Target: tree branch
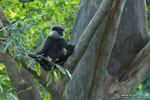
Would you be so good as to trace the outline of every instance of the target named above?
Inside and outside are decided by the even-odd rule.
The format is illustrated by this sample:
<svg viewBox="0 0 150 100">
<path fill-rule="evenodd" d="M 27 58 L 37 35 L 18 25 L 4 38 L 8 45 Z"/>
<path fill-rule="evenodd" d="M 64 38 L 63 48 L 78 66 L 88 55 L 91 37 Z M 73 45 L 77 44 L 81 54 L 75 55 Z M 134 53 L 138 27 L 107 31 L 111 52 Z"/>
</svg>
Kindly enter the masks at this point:
<svg viewBox="0 0 150 100">
<path fill-rule="evenodd" d="M 76 45 L 75 48 L 73 55 L 69 57 L 64 66 L 64 67 L 68 69 L 70 73 L 74 73 L 73 72 L 75 69 L 78 63 L 82 57 L 87 48 L 95 33 L 105 19 L 109 14 L 110 10 L 111 11 L 114 1 L 115 0 L 103 0 L 100 6 L 90 22 L 89 23 L 83 33 L 79 39 L 79 40 Z M 61 87 L 61 91 L 64 91 L 65 86 L 67 83 L 69 79 L 69 77 L 61 75 L 60 86 L 58 87 Z"/>
<path fill-rule="evenodd" d="M 88 97 L 88 98 L 92 98 L 96 97 L 94 93 L 96 92 L 94 91 L 99 91 L 102 87 L 104 83 L 104 77 L 105 79 L 107 65 L 109 60 L 112 49 L 116 39 L 118 27 L 120 22 L 120 20 L 126 0 L 116 0 L 114 6 L 114 8 L 112 10 L 111 14 L 110 14 L 106 23 L 106 24 L 103 34 L 101 35 L 102 37 L 98 44 L 98 51 L 99 51 L 101 52 L 97 52 L 97 58 L 95 60 L 94 66 L 93 77 L 91 82 L 91 86 L 89 90 Z"/>
<path fill-rule="evenodd" d="M 57 99 L 55 100 L 60 100 L 56 98 L 62 97 L 59 95 L 61 95 L 59 91 L 59 89 L 55 81 L 54 82 L 54 78 L 52 81 L 47 87 L 47 83 L 49 82 L 46 81 L 47 73 L 42 67 L 41 70 L 41 74 L 42 75 L 38 76 L 36 71 L 35 71 L 29 67 L 27 67 L 27 64 L 22 60 L 21 62 L 24 68 L 30 72 L 38 81 L 39 79 L 39 81 L 46 89 L 50 94 L 51 92 L 51 97 Z"/>
<path fill-rule="evenodd" d="M 70 57 L 68 59 L 64 66 L 66 68 L 72 73 L 74 70 L 76 66 L 82 57 L 88 46 L 94 35 L 94 34 L 100 26 L 101 24 L 109 14 L 110 10 L 111 11 L 114 1 L 115 0 L 103 0 L 103 1 L 95 14 L 92 19 L 89 23 L 88 25 L 81 36 L 75 47 L 75 49 L 73 55 Z"/>
<path fill-rule="evenodd" d="M 4 64 L 7 70 L 7 72 L 11 81 L 12 84 L 15 88 L 16 92 L 19 92 L 23 90 L 28 90 L 23 92 L 22 92 L 18 94 L 17 94 L 20 100 L 28 99 L 29 100 L 35 99 L 36 100 L 42 100 L 42 98 L 41 98 L 39 93 L 38 93 L 37 89 L 33 83 L 31 75 L 24 69 L 22 68 L 20 73 L 16 66 L 16 63 L 12 62 L 11 60 L 12 60 L 10 56 L 8 55 L 6 54 L 8 53 L 1 53 L 0 51 L 0 57 L 2 57 L 3 61 Z M 32 89 L 27 89 L 30 88 Z"/>
<path fill-rule="evenodd" d="M 59 90 L 56 83 L 55 82 L 53 78 L 53 80 L 49 85 L 47 88 L 46 84 L 47 86 L 46 76 L 47 78 L 47 72 L 43 69 L 41 67 L 41 74 L 39 77 L 36 72 L 37 71 L 35 71 L 28 67 L 27 66 L 25 62 L 24 58 L 22 58 L 21 61 L 23 68 L 24 68 L 31 73 L 31 74 L 35 76 L 35 78 L 39 80 L 39 81 L 47 90 L 48 91 L 51 93 L 52 98 L 56 98 L 60 97 L 59 94 L 60 96 Z M 0 19 L 4 20 L 8 20 L 2 10 L 0 8 Z M 10 54 L 5 53 L 5 56 L 8 56 Z M 17 70 L 15 66 L 14 67 L 13 66 L 14 70 Z M 3 23 L 0 23 L 1 24 L 3 25 L 0 27 L 4 27 L 3 24 Z M 12 72 L 16 72 L 17 75 L 17 72 L 16 71 L 9 71 Z M 7 32 L 7 30 L 4 30 L 4 32 Z M 18 78 L 18 82 L 22 82 L 19 80 Z M 3 54 L 4 53 L 0 53 L 2 56 Z M 21 76 L 19 74 L 18 72 L 18 76 Z M 3 39 L 5 39 L 4 37 Z M 6 62 L 5 64 L 7 64 Z M 9 66 L 8 67 L 9 69 Z"/>
</svg>

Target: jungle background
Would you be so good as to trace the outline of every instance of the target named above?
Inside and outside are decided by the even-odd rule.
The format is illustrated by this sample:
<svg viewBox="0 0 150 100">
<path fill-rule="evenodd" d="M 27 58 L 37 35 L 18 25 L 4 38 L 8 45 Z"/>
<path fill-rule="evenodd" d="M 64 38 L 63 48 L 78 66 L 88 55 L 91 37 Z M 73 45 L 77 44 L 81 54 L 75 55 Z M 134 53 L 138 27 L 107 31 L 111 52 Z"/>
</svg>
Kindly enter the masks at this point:
<svg viewBox="0 0 150 100">
<path fill-rule="evenodd" d="M 8 44 L 4 46 L 3 43 L 0 43 L 0 51 L 5 53 L 8 48 L 9 52 L 13 58 L 19 59 L 23 56 L 27 56 L 29 52 L 35 53 L 39 50 L 43 40 L 44 40 L 46 36 L 49 32 L 50 26 L 55 25 L 61 25 L 66 28 L 65 29 L 65 33 L 66 33 L 65 37 L 68 41 L 69 40 L 71 32 L 77 12 L 80 2 L 80 0 L 19 0 L 0 0 L 0 6 L 9 20 L 6 22 L 8 31 L 7 34 L 9 34 L 10 30 L 12 35 L 10 40 L 5 42 Z M 3 63 L 0 58 L 0 100 L 18 100 L 17 94 L 18 94 L 27 90 L 16 92 L 11 84 L 10 80 L 5 67 Z M 132 94 L 139 95 L 139 96 L 150 95 L 150 77 L 148 77 L 143 83 L 139 85 L 137 89 L 132 92 Z M 50 94 L 45 90 L 43 86 L 38 83 L 34 77 L 32 77 L 37 88 L 43 100 L 50 100 Z M 147 18 L 149 34 L 150 34 L 150 4 L 149 0 L 147 0 Z M 38 74 L 40 74 L 40 70 L 37 64 L 34 67 Z M 34 60 L 26 60 L 29 66 L 32 65 L 33 61 Z M 0 29 L 0 37 L 2 37 L 2 33 L 1 32 L 7 27 L 3 27 L 5 28 Z M 19 61 L 17 67 L 19 68 L 21 67 L 19 63 Z"/>
</svg>

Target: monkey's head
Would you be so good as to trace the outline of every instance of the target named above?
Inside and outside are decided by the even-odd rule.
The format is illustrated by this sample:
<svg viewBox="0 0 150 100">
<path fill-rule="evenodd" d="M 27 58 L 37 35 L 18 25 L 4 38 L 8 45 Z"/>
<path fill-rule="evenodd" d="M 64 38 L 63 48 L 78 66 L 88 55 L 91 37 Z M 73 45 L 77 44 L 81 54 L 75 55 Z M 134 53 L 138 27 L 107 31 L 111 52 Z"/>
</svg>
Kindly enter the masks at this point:
<svg viewBox="0 0 150 100">
<path fill-rule="evenodd" d="M 64 31 L 63 33 L 64 29 L 62 26 L 54 25 L 51 29 L 51 31 L 49 35 L 50 37 L 59 38 L 64 38 Z"/>
</svg>

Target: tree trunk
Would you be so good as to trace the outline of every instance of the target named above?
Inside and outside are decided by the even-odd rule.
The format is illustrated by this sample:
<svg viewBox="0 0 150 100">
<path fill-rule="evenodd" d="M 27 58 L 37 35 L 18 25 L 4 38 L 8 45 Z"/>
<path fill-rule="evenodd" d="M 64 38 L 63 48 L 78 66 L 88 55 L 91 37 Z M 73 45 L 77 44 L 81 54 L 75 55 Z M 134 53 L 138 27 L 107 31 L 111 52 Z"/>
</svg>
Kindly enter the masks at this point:
<svg viewBox="0 0 150 100">
<path fill-rule="evenodd" d="M 12 59 L 5 53 L 6 54 L 1 54 L 0 52 L 0 57 L 4 58 L 3 59 L 3 61 L 7 70 L 7 72 L 11 81 L 11 82 L 14 87 L 16 91 L 16 94 L 19 98 L 19 100 L 42 100 L 42 99 L 38 91 L 33 82 L 31 74 L 25 69 L 23 67 L 20 72 L 19 70 L 18 70 L 15 64 L 16 63 L 9 61 Z"/>
<path fill-rule="evenodd" d="M 109 75 L 114 78 L 116 79 L 121 74 L 123 70 L 127 70 L 129 65 L 133 60 L 136 56 L 138 52 L 142 49 L 149 39 L 147 27 L 146 16 L 144 0 L 127 0 L 124 8 L 123 15 L 121 18 L 121 22 L 120 23 L 117 38 L 110 59 L 107 69 L 108 73 L 106 71 L 107 77 L 103 78 L 108 81 L 110 77 Z M 101 98 L 100 98 L 102 94 L 106 92 L 103 87 L 105 87 L 105 82 L 107 81 L 99 82 L 99 87 L 98 91 L 90 91 L 90 89 L 91 85 L 95 85 L 96 84 L 91 84 L 93 80 L 94 70 L 95 66 L 94 65 L 95 61 L 97 58 L 97 53 L 102 51 L 97 51 L 97 47 L 99 42 L 101 38 L 101 35 L 103 31 L 103 27 L 104 27 L 106 21 L 105 21 L 102 26 L 100 26 L 90 44 L 84 55 L 73 74 L 73 80 L 69 81 L 69 82 L 67 86 L 67 91 L 66 93 L 68 97 L 68 100 L 94 100 L 103 99 Z M 78 13 L 72 33 L 71 39 L 71 43 L 76 44 L 79 38 L 97 10 L 102 0 L 82 0 L 80 5 L 79 8 Z M 100 96 L 98 97 L 94 98 L 89 98 L 90 94 L 96 94 Z M 109 98 L 105 99 L 104 98 L 106 97 L 103 97 L 104 100 L 111 100 L 113 96 L 109 96 Z M 90 92 L 95 92 L 93 93 Z"/>
<path fill-rule="evenodd" d="M 146 13 L 145 7 L 144 0 L 143 1 L 139 0 L 127 0 L 123 15 L 123 16 L 121 19 L 120 25 L 119 28 L 117 37 L 116 42 L 113 48 L 113 49 L 108 66 L 108 71 L 111 75 L 115 75 L 115 76 L 122 73 L 124 71 L 131 68 L 128 68 L 128 66 L 133 60 L 136 56 L 139 51 L 143 48 L 148 41 L 149 40 L 147 24 Z"/>
</svg>

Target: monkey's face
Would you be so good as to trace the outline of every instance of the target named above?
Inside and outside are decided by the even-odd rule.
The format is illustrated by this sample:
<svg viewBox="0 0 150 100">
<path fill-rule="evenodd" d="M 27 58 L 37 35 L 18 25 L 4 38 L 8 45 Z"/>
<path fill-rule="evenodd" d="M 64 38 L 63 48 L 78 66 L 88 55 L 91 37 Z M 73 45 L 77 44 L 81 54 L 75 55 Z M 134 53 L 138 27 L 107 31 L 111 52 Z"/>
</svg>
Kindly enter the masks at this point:
<svg viewBox="0 0 150 100">
<path fill-rule="evenodd" d="M 49 36 L 55 38 L 64 38 L 64 32 L 61 30 L 54 30 L 50 32 Z"/>
<path fill-rule="evenodd" d="M 61 37 L 65 35 L 64 34 L 63 30 L 59 30 L 61 29 L 57 30 L 56 30 Z"/>
</svg>

